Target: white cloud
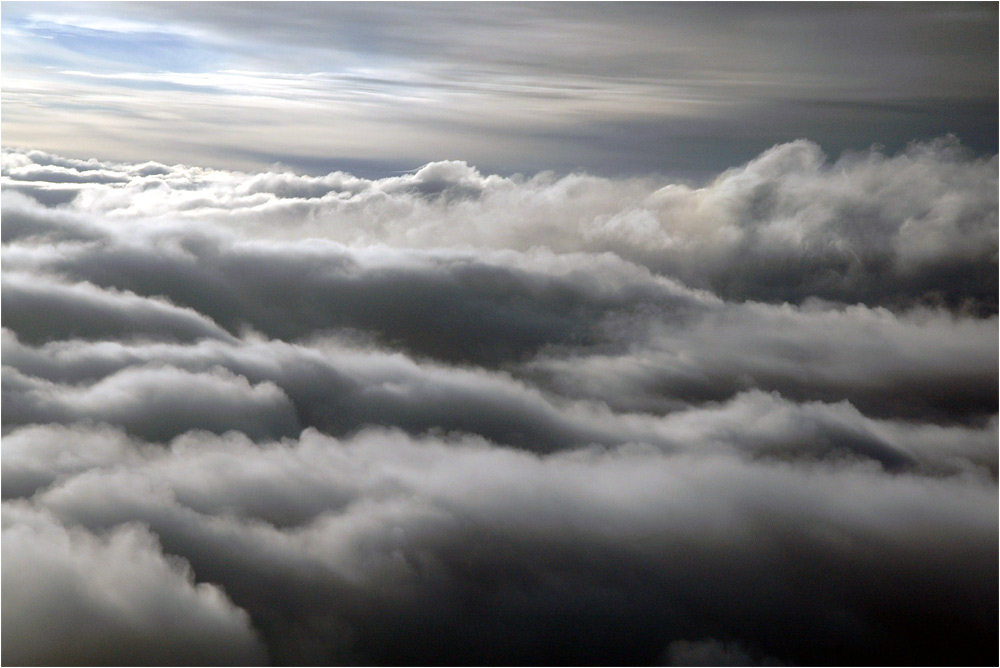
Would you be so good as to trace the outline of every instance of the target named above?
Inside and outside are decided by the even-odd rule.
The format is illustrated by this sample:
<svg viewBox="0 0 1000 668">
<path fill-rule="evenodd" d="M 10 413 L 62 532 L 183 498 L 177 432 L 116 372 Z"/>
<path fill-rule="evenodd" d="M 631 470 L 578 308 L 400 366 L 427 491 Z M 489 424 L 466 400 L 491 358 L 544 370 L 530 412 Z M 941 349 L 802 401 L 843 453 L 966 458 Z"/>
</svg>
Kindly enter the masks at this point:
<svg viewBox="0 0 1000 668">
<path fill-rule="evenodd" d="M 79 178 L 127 178 L 125 187 L 83 188 L 70 207 L 116 219 L 198 219 L 256 238 L 327 238 L 338 242 L 431 248 L 468 246 L 525 250 L 542 247 L 558 252 L 613 252 L 633 262 L 735 298 L 800 301 L 810 295 L 851 302 L 881 303 L 935 297 L 955 306 L 964 301 L 990 301 L 989 282 L 995 279 L 997 238 L 996 161 L 968 158 L 954 140 L 942 139 L 889 158 L 877 152 L 846 155 L 831 164 L 815 144 L 803 141 L 777 146 L 742 167 L 729 170 L 700 190 L 646 179 L 612 180 L 576 174 L 557 179 L 543 174 L 530 179 L 484 176 L 462 161 L 433 163 L 411 174 L 372 181 L 337 172 L 320 178 L 283 173 L 252 175 L 174 166 L 167 174 L 136 175 L 142 169 L 108 165 L 101 171 L 81 172 Z M 11 158 L 5 175 L 9 180 L 37 169 Z"/>
</svg>

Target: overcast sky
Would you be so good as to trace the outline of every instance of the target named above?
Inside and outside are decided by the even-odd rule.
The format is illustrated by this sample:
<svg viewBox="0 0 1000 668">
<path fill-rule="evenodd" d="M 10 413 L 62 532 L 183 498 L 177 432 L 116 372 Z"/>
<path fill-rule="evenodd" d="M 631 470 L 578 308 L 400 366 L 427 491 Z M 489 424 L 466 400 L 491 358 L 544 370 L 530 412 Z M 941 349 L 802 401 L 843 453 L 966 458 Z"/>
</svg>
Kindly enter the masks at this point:
<svg viewBox="0 0 1000 668">
<path fill-rule="evenodd" d="M 989 665 L 997 663 L 1000 521 L 998 501 L 998 306 L 997 5 L 170 4 L 3 4 L 2 285 L 2 664 L 9 665 Z"/>
<path fill-rule="evenodd" d="M 367 176 L 383 176 L 435 160 L 462 159 L 493 173 L 584 170 L 605 175 L 654 172 L 689 178 L 703 177 L 749 159 L 775 143 L 808 137 L 833 153 L 880 144 L 896 151 L 910 141 L 954 133 L 973 150 L 993 154 L 997 144 L 997 4 L 916 3 L 816 5 L 659 3 L 396 4 L 382 3 L 6 3 L 3 8 L 3 144 L 53 150 L 76 157 L 192 163 L 231 168 L 260 168 L 278 161 L 311 174 L 343 169 Z"/>
</svg>

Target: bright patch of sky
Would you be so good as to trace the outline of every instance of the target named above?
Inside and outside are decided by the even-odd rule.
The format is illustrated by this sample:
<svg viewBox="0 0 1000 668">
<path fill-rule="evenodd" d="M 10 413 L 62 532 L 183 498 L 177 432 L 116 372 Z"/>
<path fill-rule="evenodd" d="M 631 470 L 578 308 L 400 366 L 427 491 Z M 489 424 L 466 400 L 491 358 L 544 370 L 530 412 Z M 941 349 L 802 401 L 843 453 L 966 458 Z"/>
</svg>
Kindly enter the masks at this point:
<svg viewBox="0 0 1000 668">
<path fill-rule="evenodd" d="M 104 17 L 62 16 L 51 14 L 32 14 L 23 17 L 15 16 L 3 22 L 4 51 L 14 59 L 47 67 L 78 66 L 82 63 L 98 71 L 120 71 L 125 68 L 183 72 L 202 71 L 215 65 L 219 56 L 213 51 L 199 45 L 199 33 L 150 24 Z M 46 48 L 37 48 L 43 43 Z"/>
</svg>

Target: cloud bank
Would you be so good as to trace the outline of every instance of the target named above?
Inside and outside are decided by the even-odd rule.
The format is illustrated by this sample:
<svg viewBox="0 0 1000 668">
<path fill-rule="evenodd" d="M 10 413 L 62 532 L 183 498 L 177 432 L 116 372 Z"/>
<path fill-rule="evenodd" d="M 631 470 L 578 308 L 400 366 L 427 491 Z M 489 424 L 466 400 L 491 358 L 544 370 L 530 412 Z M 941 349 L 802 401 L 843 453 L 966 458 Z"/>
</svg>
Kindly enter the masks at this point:
<svg viewBox="0 0 1000 668">
<path fill-rule="evenodd" d="M 486 176 L 466 162 L 441 162 L 378 181 L 337 172 L 316 178 L 281 170 L 243 174 L 183 165 L 109 163 L 7 148 L 3 154 L 3 661 L 12 663 L 407 664 L 983 664 L 997 660 L 997 158 L 976 158 L 950 137 L 886 155 L 876 150 L 830 159 L 808 140 L 779 145 L 699 188 L 644 178 Z"/>
</svg>

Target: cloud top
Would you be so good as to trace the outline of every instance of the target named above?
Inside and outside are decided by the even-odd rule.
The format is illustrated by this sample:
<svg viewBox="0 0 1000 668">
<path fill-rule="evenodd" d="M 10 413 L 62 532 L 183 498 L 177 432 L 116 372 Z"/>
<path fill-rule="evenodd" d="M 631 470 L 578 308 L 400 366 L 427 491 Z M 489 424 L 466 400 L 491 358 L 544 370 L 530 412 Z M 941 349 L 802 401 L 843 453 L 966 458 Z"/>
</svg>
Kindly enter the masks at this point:
<svg viewBox="0 0 1000 668">
<path fill-rule="evenodd" d="M 460 161 L 443 161 L 377 180 L 340 172 L 308 177 L 280 167 L 251 174 L 179 164 L 107 162 L 10 149 L 3 152 L 3 660 L 10 663 L 433 664 L 980 664 L 995 661 L 997 615 L 997 163 L 944 138 L 891 155 L 875 149 L 829 159 L 813 141 L 785 142 L 695 188 L 657 178 L 606 178 L 583 173 L 501 177 Z"/>
</svg>

